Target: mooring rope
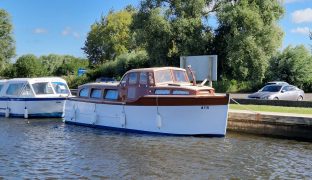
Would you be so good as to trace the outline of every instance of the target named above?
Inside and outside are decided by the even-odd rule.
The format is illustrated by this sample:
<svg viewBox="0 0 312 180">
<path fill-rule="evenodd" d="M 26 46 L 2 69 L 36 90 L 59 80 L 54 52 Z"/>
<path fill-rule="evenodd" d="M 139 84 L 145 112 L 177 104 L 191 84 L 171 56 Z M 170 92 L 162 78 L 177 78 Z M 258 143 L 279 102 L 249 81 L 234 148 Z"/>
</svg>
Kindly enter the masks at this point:
<svg viewBox="0 0 312 180">
<path fill-rule="evenodd" d="M 238 102 L 232 98 L 229 99 L 231 100 L 235 103 L 239 105 L 244 108 L 244 109 L 254 113 L 256 114 L 260 114 L 260 113 L 251 109 L 250 109 L 243 105 Z"/>
</svg>

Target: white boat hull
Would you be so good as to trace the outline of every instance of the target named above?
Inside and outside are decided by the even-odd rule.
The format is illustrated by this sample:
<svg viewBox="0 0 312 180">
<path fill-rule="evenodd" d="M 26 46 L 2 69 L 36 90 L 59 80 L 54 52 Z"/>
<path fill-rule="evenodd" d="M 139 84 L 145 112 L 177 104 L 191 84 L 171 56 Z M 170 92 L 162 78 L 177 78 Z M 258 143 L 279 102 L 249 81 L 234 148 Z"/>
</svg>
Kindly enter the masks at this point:
<svg viewBox="0 0 312 180">
<path fill-rule="evenodd" d="M 35 118 L 39 117 L 41 118 L 48 117 L 59 118 L 64 117 L 64 112 L 65 98 L 0 98 L 0 116 L 9 117 L 14 117 Z"/>
<path fill-rule="evenodd" d="M 228 105 L 190 106 L 143 106 L 115 104 L 108 104 L 87 102 L 68 100 L 65 107 L 65 122 L 82 125 L 110 128 L 127 131 L 135 131 L 151 133 L 155 133 L 179 135 L 201 135 L 224 136 L 226 132 L 228 109 Z"/>
</svg>

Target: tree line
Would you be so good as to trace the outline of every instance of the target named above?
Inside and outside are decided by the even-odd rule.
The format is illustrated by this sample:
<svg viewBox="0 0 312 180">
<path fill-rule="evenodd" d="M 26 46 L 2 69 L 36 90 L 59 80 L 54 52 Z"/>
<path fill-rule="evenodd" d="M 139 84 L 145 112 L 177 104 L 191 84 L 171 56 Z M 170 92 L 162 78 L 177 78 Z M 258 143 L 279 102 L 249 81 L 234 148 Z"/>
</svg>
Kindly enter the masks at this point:
<svg viewBox="0 0 312 180">
<path fill-rule="evenodd" d="M 161 66 L 179 66 L 179 56 L 218 54 L 218 81 L 213 86 L 220 91 L 251 91 L 260 87 L 264 82 L 274 80 L 283 80 L 300 87 L 307 91 L 312 91 L 312 66 L 312 59 L 311 52 L 302 45 L 293 47 L 289 46 L 280 51 L 284 33 L 278 25 L 278 22 L 284 14 L 284 9 L 279 0 L 241 0 L 237 1 L 229 0 L 142 0 L 138 8 L 129 6 L 119 11 L 110 11 L 107 15 L 103 16 L 92 25 L 82 48 L 87 57 L 89 70 L 86 76 L 80 82 L 93 80 L 102 76 L 108 76 L 121 77 L 124 72 L 133 68 Z M 64 75 L 66 70 L 59 70 L 59 74 Z M 50 74 L 58 75 L 55 69 Z M 0 56 L 1 63 L 7 61 Z M 216 23 L 212 23 L 212 19 L 216 19 Z"/>
</svg>

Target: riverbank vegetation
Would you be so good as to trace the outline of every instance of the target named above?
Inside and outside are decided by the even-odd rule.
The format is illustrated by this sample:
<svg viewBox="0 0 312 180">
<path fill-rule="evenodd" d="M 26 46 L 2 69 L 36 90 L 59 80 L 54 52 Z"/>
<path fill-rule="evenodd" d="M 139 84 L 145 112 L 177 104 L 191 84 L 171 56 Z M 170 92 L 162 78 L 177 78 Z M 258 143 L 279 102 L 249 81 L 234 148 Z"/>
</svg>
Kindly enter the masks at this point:
<svg viewBox="0 0 312 180">
<path fill-rule="evenodd" d="M 288 112 L 286 113 L 303 114 L 307 114 L 312 115 L 312 113 L 311 108 L 293 107 L 274 106 L 264 105 L 246 105 L 230 104 L 230 109 L 237 110 L 243 110 L 259 112 L 274 112 L 283 113 Z"/>
<path fill-rule="evenodd" d="M 302 45 L 296 46 L 288 46 L 283 50 L 279 50 L 284 34 L 278 23 L 284 13 L 284 8 L 280 2 L 271 0 L 253 1 L 247 0 L 233 1 L 219 0 L 221 1 L 201 0 L 184 1 L 178 0 L 143 0 L 138 8 L 128 6 L 118 11 L 111 11 L 92 24 L 82 49 L 86 55 L 87 59 L 70 56 L 50 55 L 37 57 L 33 55 L 23 55 L 17 58 L 15 63 L 9 63 L 14 56 L 14 42 L 12 32 L 12 27 L 8 13 L 0 9 L 0 23 L 7 25 L 0 33 L 0 43 L 5 45 L 0 48 L 0 61 L 1 65 L 0 76 L 5 77 L 64 76 L 68 82 L 71 88 L 75 88 L 80 84 L 94 80 L 99 77 L 114 77 L 118 79 L 128 70 L 134 68 L 162 66 L 179 66 L 179 56 L 185 56 L 211 54 L 218 54 L 218 81 L 213 84 L 217 92 L 248 92 L 256 90 L 268 81 L 277 80 L 286 81 L 303 89 L 307 92 L 312 92 L 312 59 L 311 52 Z M 87 69 L 86 75 L 78 78 L 77 73 L 78 67 Z M 213 23 L 214 18 L 217 22 Z"/>
</svg>

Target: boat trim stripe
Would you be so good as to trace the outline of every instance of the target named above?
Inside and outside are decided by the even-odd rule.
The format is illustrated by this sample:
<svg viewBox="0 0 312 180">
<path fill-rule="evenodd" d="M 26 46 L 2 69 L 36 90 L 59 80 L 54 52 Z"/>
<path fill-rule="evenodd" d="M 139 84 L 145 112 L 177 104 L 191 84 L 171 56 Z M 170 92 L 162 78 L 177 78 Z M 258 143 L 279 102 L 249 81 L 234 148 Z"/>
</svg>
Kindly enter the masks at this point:
<svg viewBox="0 0 312 180">
<path fill-rule="evenodd" d="M 35 98 L 15 98 L 7 97 L 3 98 L 4 97 L 0 98 L 0 101 L 50 101 L 61 100 L 65 100 L 68 98 L 37 98 L 39 97 Z"/>
<path fill-rule="evenodd" d="M 64 117 L 63 112 L 55 112 L 51 113 L 40 113 L 32 114 L 28 114 L 28 118 L 60 118 Z M 24 114 L 20 114 L 10 113 L 9 117 L 11 117 L 24 118 Z M 2 117 L 5 117 L 5 113 L 0 113 L 1 118 Z"/>
</svg>

